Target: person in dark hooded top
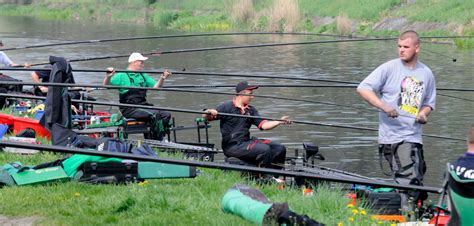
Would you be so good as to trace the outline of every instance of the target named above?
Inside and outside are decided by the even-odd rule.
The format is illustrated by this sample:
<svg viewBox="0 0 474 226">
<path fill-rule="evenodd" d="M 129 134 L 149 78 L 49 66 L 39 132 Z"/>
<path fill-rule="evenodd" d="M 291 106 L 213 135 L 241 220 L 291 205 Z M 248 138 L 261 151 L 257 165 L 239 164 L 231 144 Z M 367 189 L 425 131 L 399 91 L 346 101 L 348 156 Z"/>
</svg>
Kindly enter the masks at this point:
<svg viewBox="0 0 474 226">
<path fill-rule="evenodd" d="M 60 128 L 71 129 L 72 126 L 71 121 L 71 99 L 68 93 L 68 87 L 53 86 L 49 88 L 46 98 L 45 113 L 41 119 L 40 124 L 50 131 L 52 136 L 52 145 L 58 145 L 63 139 Z M 49 60 L 51 65 L 52 65 L 50 77 L 50 82 L 57 83 L 75 83 L 70 64 L 66 60 L 65 58 L 60 57 L 50 56 Z"/>
</svg>

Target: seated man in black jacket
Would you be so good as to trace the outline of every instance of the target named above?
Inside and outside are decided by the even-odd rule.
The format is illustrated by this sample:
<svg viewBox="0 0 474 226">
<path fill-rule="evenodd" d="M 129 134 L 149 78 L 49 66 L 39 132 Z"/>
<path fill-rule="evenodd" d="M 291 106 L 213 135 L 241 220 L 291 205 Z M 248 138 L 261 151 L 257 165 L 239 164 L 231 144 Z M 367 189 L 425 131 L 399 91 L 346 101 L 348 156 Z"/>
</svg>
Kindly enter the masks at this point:
<svg viewBox="0 0 474 226">
<path fill-rule="evenodd" d="M 225 113 L 236 114 L 244 116 L 253 116 L 260 117 L 257 109 L 249 104 L 253 98 L 251 95 L 253 90 L 259 88 L 255 86 L 251 86 L 246 82 L 239 82 L 236 87 L 236 97 L 231 101 L 225 102 L 221 104 L 215 109 L 207 109 L 203 117 L 210 121 L 215 120 L 220 120 L 220 128 L 222 135 L 222 148 L 226 157 L 235 157 L 258 166 L 269 168 L 275 168 L 279 169 L 283 167 L 286 155 L 286 147 L 276 142 L 264 139 L 251 138 L 249 130 L 253 124 L 262 130 L 269 130 L 277 127 L 282 124 L 290 124 L 289 116 L 284 116 L 278 121 L 270 121 L 259 118 L 255 118 L 235 117 L 220 115 L 220 113 Z"/>
</svg>

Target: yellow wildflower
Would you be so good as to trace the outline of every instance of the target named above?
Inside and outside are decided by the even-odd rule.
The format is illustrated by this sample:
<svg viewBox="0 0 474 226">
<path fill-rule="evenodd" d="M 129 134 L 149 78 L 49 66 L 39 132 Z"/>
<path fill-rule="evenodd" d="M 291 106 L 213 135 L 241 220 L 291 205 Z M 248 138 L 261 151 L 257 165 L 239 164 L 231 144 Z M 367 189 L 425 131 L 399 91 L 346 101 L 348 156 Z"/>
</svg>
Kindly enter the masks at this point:
<svg viewBox="0 0 474 226">
<path fill-rule="evenodd" d="M 352 204 L 348 204 L 347 207 L 349 208 L 353 208 L 355 206 Z"/>
<path fill-rule="evenodd" d="M 348 218 L 349 221 L 352 222 L 355 220 L 353 217 Z"/>
<path fill-rule="evenodd" d="M 74 195 L 74 196 L 79 197 L 81 194 L 79 192 L 75 192 Z"/>
<path fill-rule="evenodd" d="M 367 214 L 365 210 L 361 210 L 360 213 L 362 215 L 366 215 Z"/>
<path fill-rule="evenodd" d="M 352 212 L 355 216 L 356 215 L 360 212 L 356 209 L 353 209 Z"/>
<path fill-rule="evenodd" d="M 339 226 L 343 226 L 343 224 L 344 223 L 340 222 L 336 225 Z"/>
</svg>

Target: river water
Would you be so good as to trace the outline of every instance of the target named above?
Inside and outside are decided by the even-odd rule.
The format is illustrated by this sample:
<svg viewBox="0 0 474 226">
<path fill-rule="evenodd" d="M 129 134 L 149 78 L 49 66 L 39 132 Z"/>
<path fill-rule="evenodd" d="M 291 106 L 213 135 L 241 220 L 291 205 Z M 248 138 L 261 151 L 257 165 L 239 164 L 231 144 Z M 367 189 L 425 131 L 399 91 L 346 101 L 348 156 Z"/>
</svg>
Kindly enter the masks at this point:
<svg viewBox="0 0 474 226">
<path fill-rule="evenodd" d="M 380 64 L 397 57 L 395 41 L 378 41 L 256 48 L 173 54 L 151 57 L 146 63 L 146 69 L 151 70 L 163 69 L 231 73 L 242 73 L 288 77 L 328 79 L 359 82 Z M 310 141 L 319 145 L 326 160 L 321 165 L 375 177 L 384 177 L 379 167 L 376 132 L 296 124 L 267 131 L 252 130 L 252 135 L 285 143 L 290 151 L 301 147 L 301 142 Z M 353 106 L 354 108 L 258 98 L 251 103 L 258 108 L 261 115 L 278 118 L 287 114 L 293 119 L 355 126 L 376 128 L 378 124 L 377 111 L 362 111 L 356 108 L 372 109 L 358 97 L 354 88 L 262 88 L 253 93 L 330 102 Z M 34 63 L 47 61 L 49 55 L 62 56 L 70 59 L 113 55 L 126 55 L 132 52 L 147 52 L 180 49 L 248 44 L 324 40 L 332 39 L 331 37 L 276 35 L 251 35 L 160 39 L 63 46 L 11 51 L 6 52 L 13 61 Z M 0 37 L 5 44 L 5 48 L 70 40 L 86 40 L 172 34 L 177 32 L 156 30 L 153 26 L 126 24 L 68 21 L 47 21 L 24 17 L 0 17 Z M 474 51 L 458 50 L 453 45 L 424 43 L 420 60 L 433 69 L 438 87 L 451 88 L 472 88 L 474 84 Z M 469 125 L 474 123 L 473 116 L 474 105 L 471 101 L 437 96 L 437 108 L 430 117 L 430 122 L 424 126 L 424 133 L 460 138 L 465 138 Z M 440 186 L 446 162 L 454 160 L 466 151 L 466 142 L 429 138 L 424 137 L 424 147 L 428 170 L 424 180 L 427 185 Z M 149 101 L 159 106 L 197 110 L 214 107 L 232 97 L 219 95 L 166 92 L 149 92 Z M 244 79 L 240 78 L 174 75 L 164 85 L 233 85 Z M 127 65 L 127 58 L 112 59 L 71 63 L 75 69 L 104 69 L 109 66 L 124 70 Z M 76 83 L 101 84 L 104 75 L 100 73 L 75 73 Z M 251 78 L 248 82 L 258 84 L 325 84 L 320 83 L 258 78 Z M 93 91 L 92 96 L 118 102 L 118 94 L 114 91 Z M 179 125 L 191 125 L 197 115 L 173 113 Z M 210 132 L 210 141 L 220 146 L 220 136 L 218 123 L 213 123 Z M 196 141 L 195 131 L 178 133 L 180 141 Z M 474 100 L 473 92 L 443 92 L 440 93 Z M 29 81 L 29 73 L 15 72 L 3 72 L 16 78 Z M 212 88 L 212 91 L 233 92 L 233 88 Z M 458 59 L 454 63 L 452 57 Z"/>
</svg>

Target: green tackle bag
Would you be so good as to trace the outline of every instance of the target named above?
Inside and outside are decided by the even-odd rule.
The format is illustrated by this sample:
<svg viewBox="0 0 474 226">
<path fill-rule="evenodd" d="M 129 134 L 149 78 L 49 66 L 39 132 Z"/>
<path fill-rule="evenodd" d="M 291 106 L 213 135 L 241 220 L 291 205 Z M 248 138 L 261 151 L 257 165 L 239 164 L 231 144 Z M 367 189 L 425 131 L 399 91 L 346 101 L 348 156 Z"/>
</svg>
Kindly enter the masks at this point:
<svg viewBox="0 0 474 226">
<path fill-rule="evenodd" d="M 16 184 L 10 174 L 12 173 L 16 173 L 17 169 L 13 166 L 16 165 L 22 165 L 19 163 L 8 163 L 10 164 L 6 164 L 1 167 L 0 168 L 0 188 L 4 186 L 12 186 Z"/>
</svg>

